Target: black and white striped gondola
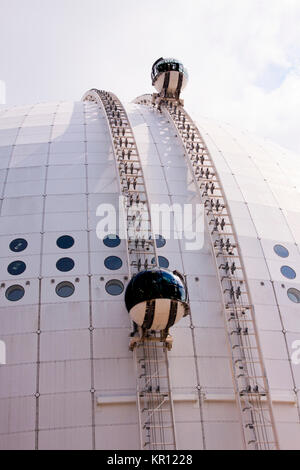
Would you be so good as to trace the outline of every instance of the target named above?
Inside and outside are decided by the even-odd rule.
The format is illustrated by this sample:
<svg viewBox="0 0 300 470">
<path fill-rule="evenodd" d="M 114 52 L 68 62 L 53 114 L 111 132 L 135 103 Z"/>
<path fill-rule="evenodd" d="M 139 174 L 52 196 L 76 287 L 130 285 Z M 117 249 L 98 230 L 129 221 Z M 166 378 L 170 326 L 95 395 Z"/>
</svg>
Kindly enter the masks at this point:
<svg viewBox="0 0 300 470">
<path fill-rule="evenodd" d="M 185 88 L 188 80 L 188 75 L 187 71 L 183 66 L 181 62 L 176 59 L 172 58 L 160 58 L 153 64 L 152 69 L 152 83 L 160 95 L 164 97 L 179 98 L 181 90 Z"/>
<path fill-rule="evenodd" d="M 178 274 L 161 268 L 154 268 L 154 269 L 142 271 L 138 273 L 132 278 L 127 287 L 125 295 L 125 300 L 126 306 L 132 320 L 144 330 L 166 331 L 188 313 L 187 292 L 185 284 L 182 277 Z"/>
</svg>

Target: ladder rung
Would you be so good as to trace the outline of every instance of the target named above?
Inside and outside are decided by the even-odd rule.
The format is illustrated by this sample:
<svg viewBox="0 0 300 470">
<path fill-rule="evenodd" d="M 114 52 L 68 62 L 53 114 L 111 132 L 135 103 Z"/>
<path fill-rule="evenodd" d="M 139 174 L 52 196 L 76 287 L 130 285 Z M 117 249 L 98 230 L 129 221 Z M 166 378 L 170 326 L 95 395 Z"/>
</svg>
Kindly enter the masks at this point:
<svg viewBox="0 0 300 470">
<path fill-rule="evenodd" d="M 250 319 L 248 319 L 243 316 L 236 317 L 234 316 L 235 317 L 230 317 L 226 320 L 228 320 L 228 322 L 235 320 L 238 321 L 242 323 L 253 323 L 253 320 L 249 318 Z"/>
<path fill-rule="evenodd" d="M 217 229 L 215 230 L 212 232 L 211 232 L 212 234 L 217 232 L 219 235 L 226 236 L 231 236 L 235 235 L 235 234 L 231 232 L 227 232 L 221 231 Z"/>
<path fill-rule="evenodd" d="M 164 443 L 159 442 L 157 443 L 145 443 L 144 446 L 148 445 L 155 446 L 175 446 L 175 445 L 174 441 L 173 443 L 168 443 L 162 442 Z"/>
<path fill-rule="evenodd" d="M 216 221 L 213 219 L 212 218 L 209 222 L 209 225 L 211 225 L 215 224 Z M 224 226 L 231 226 L 231 224 L 229 223 L 224 223 L 223 227 Z M 216 230 L 217 232 L 217 229 Z"/>
<path fill-rule="evenodd" d="M 120 169 L 120 175 L 123 179 L 124 176 L 126 179 L 127 175 L 129 177 L 141 178 L 143 177 L 142 174 L 138 174 L 138 171 L 140 171 L 140 169 L 136 168 L 133 169 L 136 170 L 136 173 L 123 173 L 122 169 Z"/>
<path fill-rule="evenodd" d="M 221 282 L 223 282 L 225 280 L 232 282 L 244 283 L 246 281 L 242 278 L 237 278 L 230 276 L 222 276 Z M 220 269 L 222 269 L 221 267 Z"/>
<path fill-rule="evenodd" d="M 146 210 L 143 214 L 133 215 L 135 214 L 129 215 L 127 217 L 127 221 L 128 225 L 127 227 L 128 231 L 132 230 L 133 227 L 138 228 L 136 227 L 141 227 L 141 225 L 145 226 L 147 223 L 147 225 L 150 224 L 150 218 L 146 218 L 146 216 L 150 217 L 149 216 Z"/>
<path fill-rule="evenodd" d="M 144 182 L 142 182 L 136 181 L 136 186 L 143 186 L 143 187 L 145 186 Z M 125 180 L 126 183 L 127 181 L 131 183 L 129 184 L 133 184 L 133 183 L 132 181 L 128 179 L 129 180 Z M 140 193 L 140 190 L 139 191 Z"/>
<path fill-rule="evenodd" d="M 212 178 L 204 178 L 197 174 L 196 176 L 195 174 L 195 179 L 199 182 L 206 182 L 215 183 L 219 181 L 216 176 L 217 175 L 212 175 Z M 213 188 L 216 190 L 218 189 L 222 189 L 218 187 Z M 214 181 L 213 178 L 216 178 Z"/>
<path fill-rule="evenodd" d="M 218 195 L 210 194 L 206 194 L 205 197 L 210 199 L 219 198 L 221 197 Z M 203 198 L 203 195 L 202 196 Z"/>
<path fill-rule="evenodd" d="M 199 159 L 197 162 L 196 159 L 193 160 L 196 162 L 197 166 L 201 165 L 202 168 L 213 168 L 213 169 L 215 168 L 214 165 L 208 164 L 203 163 L 202 165 L 201 160 L 199 163 Z"/>
<path fill-rule="evenodd" d="M 252 379 L 254 380 L 264 378 L 266 377 L 264 375 L 260 376 L 253 376 L 247 375 L 249 374 L 243 375 L 240 374 L 236 377 L 238 378 L 242 377 L 246 377 L 248 379 Z"/>
<path fill-rule="evenodd" d="M 273 441 L 263 441 L 259 440 L 261 441 L 254 441 L 253 443 L 258 444 L 266 444 L 271 445 L 275 445 L 277 444 Z M 248 443 L 252 443 L 252 442 L 253 441 L 249 441 Z"/>
<path fill-rule="evenodd" d="M 208 212 L 207 210 L 207 215 L 212 215 L 216 217 L 220 216 L 224 217 L 228 217 L 230 216 L 226 213 L 225 215 L 221 210 L 220 212 L 216 212 L 209 210 Z"/>
<path fill-rule="evenodd" d="M 234 334 L 242 338 L 247 339 L 245 338 L 255 336 L 254 332 L 243 331 L 243 328 L 241 326 L 242 330 L 241 332 L 239 332 L 235 330 L 230 330 L 232 331 L 227 330 L 227 331 L 232 337 Z M 247 326 L 246 328 L 248 328 Z"/>
<path fill-rule="evenodd" d="M 156 379 L 166 379 L 169 377 L 166 375 L 142 375 L 141 374 L 140 379 L 145 378 L 146 380 L 146 378 L 155 380 Z"/>
<path fill-rule="evenodd" d="M 155 359 L 146 359 L 143 358 L 139 360 L 142 361 L 142 360 L 148 362 L 146 363 L 150 362 L 161 363 L 165 363 L 165 360 L 158 360 L 158 361 Z"/>
<path fill-rule="evenodd" d="M 129 194 L 134 194 L 138 193 L 145 194 L 145 191 L 138 190 L 128 189 L 126 187 L 126 192 Z"/>
<path fill-rule="evenodd" d="M 171 410 L 170 409 L 162 408 L 148 408 L 141 411 L 143 412 L 147 412 L 145 411 L 153 413 L 154 412 L 166 412 L 171 413 Z"/>
<path fill-rule="evenodd" d="M 123 158 L 122 155 L 117 155 L 117 158 L 118 162 L 123 163 L 139 163 L 139 161 L 140 160 L 131 158 L 129 159 Z M 134 154 L 133 156 L 135 156 Z"/>
<path fill-rule="evenodd" d="M 159 425 L 150 425 L 144 424 L 143 427 L 145 429 L 169 429 L 174 427 L 171 425 L 166 426 L 165 424 Z"/>
<path fill-rule="evenodd" d="M 149 251 L 139 251 L 138 249 L 136 250 L 135 250 L 129 253 L 131 255 L 136 255 L 138 256 L 142 254 L 148 255 L 153 257 L 155 255 L 154 252 L 152 253 Z"/>
<path fill-rule="evenodd" d="M 253 360 L 249 361 L 249 360 L 242 359 L 243 363 L 248 364 L 254 365 L 255 364 L 261 364 L 260 360 Z"/>
<path fill-rule="evenodd" d="M 257 428 L 258 427 L 272 427 L 272 424 L 270 423 L 262 423 L 264 424 L 258 423 L 251 423 L 253 427 Z"/>
<path fill-rule="evenodd" d="M 195 157 L 193 160 L 197 165 L 198 167 L 200 164 L 202 168 L 215 168 L 215 166 L 209 163 L 205 163 L 207 159 L 205 158 L 204 157 L 204 161 L 203 163 L 199 162 L 199 160 L 197 161 Z"/>
<path fill-rule="evenodd" d="M 153 241 L 148 239 L 140 240 L 140 238 L 137 238 L 138 242 L 138 247 L 142 242 L 145 246 L 147 244 L 152 246 L 154 245 Z M 133 239 L 129 239 L 128 242 L 128 244 L 134 244 L 135 246 L 135 240 Z"/>
<path fill-rule="evenodd" d="M 225 309 L 226 311 L 239 310 L 251 310 L 252 308 L 252 306 L 250 305 L 240 306 L 242 305 L 234 305 L 236 306 L 232 307 L 227 306 Z"/>
</svg>

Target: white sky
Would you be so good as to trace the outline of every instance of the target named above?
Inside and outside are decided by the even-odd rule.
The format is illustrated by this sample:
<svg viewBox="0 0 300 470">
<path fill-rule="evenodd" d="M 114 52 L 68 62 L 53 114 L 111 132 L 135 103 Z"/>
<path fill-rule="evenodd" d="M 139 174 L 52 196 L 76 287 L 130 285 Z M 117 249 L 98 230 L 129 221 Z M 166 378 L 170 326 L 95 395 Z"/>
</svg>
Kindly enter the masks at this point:
<svg viewBox="0 0 300 470">
<path fill-rule="evenodd" d="M 3 104 L 5 104 L 6 100 L 5 83 L 5 82 L 0 80 L 0 105 Z"/>
<path fill-rule="evenodd" d="M 300 0 L 0 0 L 0 78 L 6 82 L 6 101 L 8 105 L 61 100 L 78 100 L 89 88 L 94 87 L 114 91 L 122 101 L 129 101 L 140 94 L 152 91 L 150 76 L 151 65 L 160 56 L 178 57 L 189 70 L 190 80 L 184 96 L 187 108 L 205 116 L 228 122 L 275 141 L 287 147 L 300 151 Z"/>
</svg>

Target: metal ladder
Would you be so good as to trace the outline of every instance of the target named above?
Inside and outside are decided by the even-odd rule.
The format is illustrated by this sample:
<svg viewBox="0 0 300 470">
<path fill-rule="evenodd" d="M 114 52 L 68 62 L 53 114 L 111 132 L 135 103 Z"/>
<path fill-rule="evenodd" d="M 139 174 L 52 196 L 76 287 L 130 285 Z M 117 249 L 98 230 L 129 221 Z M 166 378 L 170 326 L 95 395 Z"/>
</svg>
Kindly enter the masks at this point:
<svg viewBox="0 0 300 470">
<path fill-rule="evenodd" d="M 141 424 L 140 428 L 142 448 L 152 450 L 176 450 L 176 440 L 173 403 L 170 384 L 169 365 L 166 348 L 163 343 L 155 341 L 155 338 L 152 336 L 146 341 L 138 343 L 134 351 L 136 368 L 138 404 L 138 410 L 141 417 Z"/>
<path fill-rule="evenodd" d="M 134 135 L 126 112 L 122 104 L 116 96 L 109 92 L 92 89 L 83 96 L 83 101 L 95 102 L 104 110 L 112 142 L 117 172 L 119 176 L 119 185 L 120 193 L 123 197 L 124 220 L 126 227 L 127 257 L 130 277 L 142 269 L 158 266 L 158 262 L 155 239 L 152 232 L 151 215 L 142 167 Z M 168 357 L 165 345 L 160 341 L 160 337 L 153 333 L 149 334 L 142 341 L 138 342 L 133 352 L 135 363 L 136 373 L 137 403 L 141 449 L 153 450 L 176 449 L 176 436 L 173 404 L 170 381 Z"/>
<path fill-rule="evenodd" d="M 163 112 L 168 120 L 172 122 L 184 146 L 186 159 L 200 199 L 204 206 L 205 218 L 211 242 L 211 249 L 215 264 L 222 297 L 225 327 L 228 347 L 231 360 L 231 370 L 242 435 L 244 449 L 263 450 L 275 450 L 279 447 L 271 399 L 255 318 L 254 309 L 252 303 L 244 266 L 232 218 L 223 188 L 212 158 L 203 138 L 194 122 L 184 109 L 180 102 L 173 99 L 164 99 L 155 105 L 151 95 L 143 95 L 135 100 L 135 103 L 151 106 L 161 113 Z"/>
</svg>

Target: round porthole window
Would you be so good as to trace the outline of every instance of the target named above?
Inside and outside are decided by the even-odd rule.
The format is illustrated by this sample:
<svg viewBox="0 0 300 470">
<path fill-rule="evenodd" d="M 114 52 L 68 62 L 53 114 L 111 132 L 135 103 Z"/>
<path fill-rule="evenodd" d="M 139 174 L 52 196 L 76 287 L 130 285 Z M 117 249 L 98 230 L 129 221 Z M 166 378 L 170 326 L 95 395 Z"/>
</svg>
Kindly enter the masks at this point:
<svg viewBox="0 0 300 470">
<path fill-rule="evenodd" d="M 64 235 L 58 238 L 56 243 L 59 248 L 63 249 L 67 249 L 71 248 L 74 244 L 74 238 L 68 235 Z"/>
<path fill-rule="evenodd" d="M 105 286 L 106 292 L 111 295 L 116 296 L 121 294 L 124 290 L 124 286 L 122 282 L 118 280 L 114 279 L 109 281 L 108 281 Z"/>
<path fill-rule="evenodd" d="M 289 251 L 283 246 L 278 244 L 274 246 L 274 252 L 279 256 L 283 258 L 285 258 L 289 256 Z"/>
<path fill-rule="evenodd" d="M 67 281 L 63 281 L 56 286 L 56 292 L 58 296 L 65 298 L 69 297 L 74 293 L 75 289 L 74 285 L 71 282 Z"/>
<path fill-rule="evenodd" d="M 164 268 L 168 269 L 167 268 L 169 267 L 169 263 L 168 259 L 162 256 L 158 256 L 159 267 Z M 155 258 L 152 258 L 151 262 L 152 264 L 155 263 Z"/>
<path fill-rule="evenodd" d="M 290 288 L 289 290 L 288 288 L 287 294 L 290 300 L 295 303 L 300 303 L 300 291 L 295 288 Z"/>
<path fill-rule="evenodd" d="M 157 248 L 161 248 L 165 246 L 166 245 L 166 241 L 164 237 L 161 235 L 155 235 L 156 245 Z M 151 235 L 149 238 L 152 239 Z"/>
<path fill-rule="evenodd" d="M 56 266 L 59 271 L 66 272 L 71 271 L 74 267 L 75 263 L 74 263 L 73 259 L 69 258 L 62 258 L 57 261 Z"/>
<path fill-rule="evenodd" d="M 121 241 L 118 235 L 112 234 L 110 234 L 105 237 L 104 236 L 103 242 L 105 246 L 112 248 L 114 248 L 120 245 Z"/>
<path fill-rule="evenodd" d="M 19 238 L 12 241 L 11 242 L 9 246 L 10 250 L 14 252 L 19 252 L 23 251 L 27 248 L 28 244 L 28 243 L 25 239 L 21 238 Z"/>
<path fill-rule="evenodd" d="M 7 289 L 5 294 L 6 298 L 10 301 L 17 301 L 21 299 L 24 296 L 25 292 L 24 288 L 22 286 L 18 285 L 14 285 L 12 286 L 11 286 Z"/>
<path fill-rule="evenodd" d="M 291 267 L 287 266 L 282 266 L 280 270 L 283 276 L 284 276 L 289 279 L 295 279 L 296 277 L 296 273 Z"/>
<path fill-rule="evenodd" d="M 113 270 L 117 270 L 121 268 L 122 266 L 122 261 L 119 257 L 113 256 L 109 256 L 104 260 L 104 264 L 107 269 Z"/>
<path fill-rule="evenodd" d="M 8 273 L 12 275 L 19 275 L 23 273 L 26 269 L 26 264 L 22 261 L 15 261 L 11 263 L 10 263 L 7 269 Z"/>
</svg>

